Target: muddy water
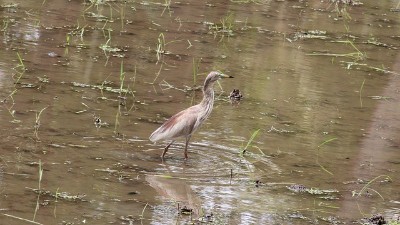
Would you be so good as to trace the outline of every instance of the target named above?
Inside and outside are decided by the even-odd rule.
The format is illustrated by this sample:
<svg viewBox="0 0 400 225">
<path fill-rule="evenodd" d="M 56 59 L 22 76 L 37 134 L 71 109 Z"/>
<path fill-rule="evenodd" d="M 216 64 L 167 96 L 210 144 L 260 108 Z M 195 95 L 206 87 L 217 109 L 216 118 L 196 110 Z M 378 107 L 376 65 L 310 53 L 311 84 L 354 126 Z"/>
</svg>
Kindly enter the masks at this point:
<svg viewBox="0 0 400 225">
<path fill-rule="evenodd" d="M 398 1 L 362 1 L 363 5 L 337 6 L 327 1 L 256 1 L 252 2 L 222 1 L 205 2 L 195 1 L 173 2 L 169 5 L 147 1 L 108 1 L 95 3 L 76 1 L 25 1 L 16 5 L 11 1 L 3 1 L 0 10 L 2 25 L 0 68 L 1 126 L 0 187 L 0 224 L 113 224 L 182 224 L 212 221 L 216 224 L 293 224 L 357 222 L 379 213 L 388 221 L 397 219 L 400 213 L 399 170 L 400 123 L 398 117 L 400 110 L 400 45 Z M 211 117 L 193 137 L 189 150 L 189 160 L 184 161 L 182 140 L 171 147 L 164 162 L 159 158 L 165 143 L 151 143 L 147 138 L 163 121 L 178 111 L 201 100 L 201 92 L 191 90 L 200 85 L 210 70 L 219 70 L 236 77 L 216 85 L 217 100 Z M 244 97 L 238 106 L 231 105 L 226 99 L 232 89 L 239 89 Z M 243 155 L 239 154 L 254 132 L 261 129 Z"/>
</svg>

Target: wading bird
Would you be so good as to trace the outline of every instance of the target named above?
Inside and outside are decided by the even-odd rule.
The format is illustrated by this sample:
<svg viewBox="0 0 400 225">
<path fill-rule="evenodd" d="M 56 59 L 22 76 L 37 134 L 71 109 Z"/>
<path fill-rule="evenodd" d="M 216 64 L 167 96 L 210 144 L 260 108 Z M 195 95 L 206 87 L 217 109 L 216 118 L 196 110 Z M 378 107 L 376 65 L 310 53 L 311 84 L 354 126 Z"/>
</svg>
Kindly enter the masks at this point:
<svg viewBox="0 0 400 225">
<path fill-rule="evenodd" d="M 149 139 L 153 142 L 161 140 L 173 140 L 165 147 L 161 157 L 163 159 L 169 148 L 172 143 L 174 143 L 175 139 L 179 137 L 185 137 L 186 141 L 184 155 L 186 160 L 188 158 L 187 153 L 188 144 L 191 136 L 209 116 L 213 108 L 214 98 L 214 91 L 213 86 L 216 81 L 221 78 L 234 78 L 219 72 L 213 71 L 208 74 L 205 80 L 203 88 L 203 97 L 202 101 L 198 104 L 190 107 L 176 114 L 169 119 L 150 135 Z"/>
</svg>

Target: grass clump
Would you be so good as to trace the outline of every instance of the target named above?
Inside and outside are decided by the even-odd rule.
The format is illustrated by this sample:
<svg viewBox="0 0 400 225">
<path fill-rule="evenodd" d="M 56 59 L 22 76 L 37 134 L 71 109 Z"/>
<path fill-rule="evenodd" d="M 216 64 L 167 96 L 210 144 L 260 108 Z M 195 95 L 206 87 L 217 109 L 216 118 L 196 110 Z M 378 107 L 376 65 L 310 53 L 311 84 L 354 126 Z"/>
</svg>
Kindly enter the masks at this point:
<svg viewBox="0 0 400 225">
<path fill-rule="evenodd" d="M 0 101 L 7 110 L 13 119 L 11 122 L 14 123 L 20 123 L 21 121 L 15 118 L 15 110 L 13 109 L 15 105 L 16 104 L 13 96 L 18 92 L 17 85 L 20 84 L 20 80 L 21 80 L 26 71 L 26 67 L 24 63 L 24 61 L 19 52 L 17 52 L 17 56 L 18 64 L 12 69 L 16 72 L 12 74 L 12 78 L 14 82 L 14 89 L 7 97 Z"/>
<path fill-rule="evenodd" d="M 209 26 L 209 33 L 213 34 L 214 36 L 214 38 L 217 38 L 219 35 L 220 37 L 220 42 L 224 40 L 225 37 L 230 37 L 234 36 L 234 22 L 233 13 L 228 13 L 227 15 L 221 18 L 219 23 L 207 23 Z"/>
</svg>

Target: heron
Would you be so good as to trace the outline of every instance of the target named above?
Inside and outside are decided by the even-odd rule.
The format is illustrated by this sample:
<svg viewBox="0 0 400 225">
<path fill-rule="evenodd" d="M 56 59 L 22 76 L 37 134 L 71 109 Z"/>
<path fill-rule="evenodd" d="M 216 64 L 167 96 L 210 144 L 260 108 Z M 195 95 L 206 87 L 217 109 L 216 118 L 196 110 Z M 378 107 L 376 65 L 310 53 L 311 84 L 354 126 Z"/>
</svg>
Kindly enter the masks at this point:
<svg viewBox="0 0 400 225">
<path fill-rule="evenodd" d="M 150 135 L 149 139 L 153 142 L 161 140 L 173 140 L 165 147 L 161 157 L 163 159 L 169 148 L 175 141 L 175 139 L 181 137 L 185 137 L 185 146 L 184 155 L 185 159 L 188 159 L 187 152 L 189 142 L 192 135 L 210 115 L 213 108 L 214 100 L 214 90 L 213 86 L 216 81 L 222 78 L 233 78 L 233 77 L 222 73 L 218 71 L 213 71 L 209 73 L 204 82 L 203 90 L 203 97 L 202 101 L 198 104 L 181 111 L 174 115 L 164 123 Z"/>
</svg>

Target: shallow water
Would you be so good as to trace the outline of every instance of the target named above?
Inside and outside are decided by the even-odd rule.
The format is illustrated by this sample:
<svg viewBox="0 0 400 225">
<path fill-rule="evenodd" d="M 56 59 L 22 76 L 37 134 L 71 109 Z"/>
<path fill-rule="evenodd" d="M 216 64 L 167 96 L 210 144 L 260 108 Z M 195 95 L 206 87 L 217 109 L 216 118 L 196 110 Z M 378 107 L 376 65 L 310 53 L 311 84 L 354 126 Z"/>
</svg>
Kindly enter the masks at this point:
<svg viewBox="0 0 400 225">
<path fill-rule="evenodd" d="M 0 122 L 1 126 L 0 187 L 0 224 L 22 224 L 24 219 L 43 224 L 182 224 L 212 221 L 216 224 L 330 224 L 359 222 L 376 214 L 381 214 L 388 220 L 397 220 L 400 214 L 399 172 L 400 168 L 400 123 L 398 118 L 400 107 L 399 1 L 362 1 L 362 5 L 347 6 L 339 5 L 339 14 L 334 4 L 327 1 L 256 1 L 247 3 L 234 1 L 195 1 L 173 2 L 169 5 L 147 1 L 106 1 L 91 5 L 89 1 L 51 1 L 25 1 L 14 6 L 12 1 L 3 2 L 0 11 L 2 37 L 0 53 Z M 236 78 L 221 81 L 215 87 L 217 97 L 212 115 L 192 138 L 187 162 L 183 157 L 183 140 L 171 146 L 164 162 L 159 158 L 165 143 L 151 143 L 147 138 L 160 124 L 175 113 L 202 100 L 201 92 L 191 90 L 201 85 L 210 70 L 220 70 Z M 239 105 L 232 105 L 227 97 L 232 89 L 239 89 L 244 97 Z M 254 132 L 259 129 L 258 134 L 243 155 L 239 154 Z M 185 207 L 192 215 L 179 214 Z M 44 172 L 39 180 L 40 168 Z"/>
</svg>

